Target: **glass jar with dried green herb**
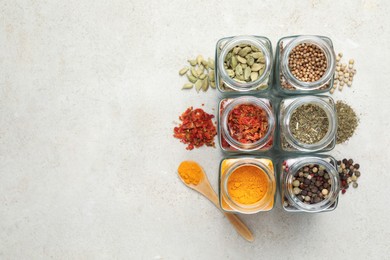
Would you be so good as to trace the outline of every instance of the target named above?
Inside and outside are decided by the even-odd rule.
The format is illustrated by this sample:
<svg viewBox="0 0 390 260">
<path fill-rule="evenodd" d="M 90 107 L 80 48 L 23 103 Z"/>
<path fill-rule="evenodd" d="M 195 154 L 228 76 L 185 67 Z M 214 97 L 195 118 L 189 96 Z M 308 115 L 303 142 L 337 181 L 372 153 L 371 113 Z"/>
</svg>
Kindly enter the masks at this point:
<svg viewBox="0 0 390 260">
<path fill-rule="evenodd" d="M 261 36 L 238 36 L 236 37 L 228 37 L 220 39 L 217 43 L 216 50 L 215 79 L 218 90 L 224 94 L 234 94 L 241 93 L 250 94 L 263 93 L 271 87 L 273 60 L 272 51 L 272 44 L 268 38 Z"/>
<path fill-rule="evenodd" d="M 276 78 L 276 92 L 283 95 L 310 94 L 314 94 L 327 92 L 333 85 L 333 81 L 336 61 L 332 42 L 330 38 L 323 36 L 291 36 L 282 38 L 278 42 L 276 52 L 276 68 L 275 72 Z"/>
<path fill-rule="evenodd" d="M 329 151 L 333 149 L 335 145 L 337 126 L 337 119 L 334 101 L 331 97 L 325 96 L 304 96 L 300 97 L 283 99 L 280 103 L 279 110 L 279 148 L 284 152 L 303 153 L 323 151 Z"/>
<path fill-rule="evenodd" d="M 314 156 L 288 157 L 284 158 L 278 166 L 278 171 L 280 174 L 280 185 L 279 189 L 281 196 L 282 207 L 285 211 L 292 212 L 304 212 L 313 213 L 331 211 L 337 207 L 340 188 L 340 180 L 335 159 L 331 156 L 327 155 L 312 155 Z"/>
</svg>

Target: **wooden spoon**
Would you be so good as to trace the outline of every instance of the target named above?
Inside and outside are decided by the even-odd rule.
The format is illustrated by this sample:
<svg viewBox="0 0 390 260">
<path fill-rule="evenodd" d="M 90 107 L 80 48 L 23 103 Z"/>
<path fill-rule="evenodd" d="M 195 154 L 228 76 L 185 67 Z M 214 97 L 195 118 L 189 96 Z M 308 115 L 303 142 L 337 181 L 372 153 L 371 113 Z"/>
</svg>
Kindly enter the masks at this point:
<svg viewBox="0 0 390 260">
<path fill-rule="evenodd" d="M 234 227 L 239 234 L 245 239 L 250 242 L 254 241 L 254 236 L 248 228 L 240 219 L 236 214 L 230 213 L 222 211 L 219 204 L 219 200 L 217 195 L 211 186 L 207 176 L 201 166 L 197 163 L 193 161 L 183 161 L 182 164 L 186 162 L 191 163 L 197 167 L 199 167 L 202 176 L 198 184 L 188 183 L 184 180 L 179 172 L 178 173 L 179 177 L 185 185 L 192 189 L 197 191 L 203 195 L 211 201 L 217 208 L 221 210 Z"/>
</svg>

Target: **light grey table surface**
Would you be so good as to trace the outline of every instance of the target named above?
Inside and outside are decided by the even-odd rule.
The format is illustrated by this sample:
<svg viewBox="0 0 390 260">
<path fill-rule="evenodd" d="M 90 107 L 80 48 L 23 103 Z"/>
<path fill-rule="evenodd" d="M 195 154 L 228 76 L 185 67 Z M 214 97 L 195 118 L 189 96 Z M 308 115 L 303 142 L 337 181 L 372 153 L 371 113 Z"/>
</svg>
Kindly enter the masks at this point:
<svg viewBox="0 0 390 260">
<path fill-rule="evenodd" d="M 353 259 L 390 259 L 389 160 L 389 87 L 390 2 L 377 0 L 347 1 L 223 1 L 216 3 L 209 1 L 40 1 L 2 0 L 0 6 L 0 259 Z M 200 93 L 179 90 L 186 81 L 176 73 L 187 61 L 198 54 L 213 57 L 216 40 L 223 37 L 244 34 L 263 35 L 269 37 L 274 46 L 280 37 L 297 34 L 317 34 L 331 37 L 336 51 L 356 60 L 357 73 L 352 89 L 345 87 L 342 93 L 337 91 L 333 98 L 346 100 L 359 114 L 360 124 L 354 137 L 346 144 L 337 146 L 331 154 L 337 157 L 352 157 L 361 164 L 362 176 L 357 190 L 350 189 L 341 199 L 337 211 L 314 215 L 285 213 L 278 202 L 271 212 L 242 217 L 257 238 L 252 244 L 244 241 L 212 204 L 182 184 L 176 176 L 177 165 L 184 159 L 195 159 L 205 168 L 213 187 L 217 190 L 218 166 L 222 156 L 220 149 L 204 148 L 186 152 L 184 145 L 172 137 L 173 129 L 180 113 L 190 106 L 199 107 L 203 103 L 206 111 L 214 114 L 219 98 L 216 90 Z"/>
</svg>

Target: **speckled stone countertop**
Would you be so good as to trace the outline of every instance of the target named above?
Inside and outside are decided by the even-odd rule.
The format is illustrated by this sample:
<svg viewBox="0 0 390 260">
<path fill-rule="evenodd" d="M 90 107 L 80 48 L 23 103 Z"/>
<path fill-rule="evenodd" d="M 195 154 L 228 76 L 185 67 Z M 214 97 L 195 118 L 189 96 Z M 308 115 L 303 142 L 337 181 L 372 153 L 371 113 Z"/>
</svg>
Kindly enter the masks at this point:
<svg viewBox="0 0 390 260">
<path fill-rule="evenodd" d="M 390 36 L 390 2 L 377 0 L 349 1 L 225 1 L 215 4 L 210 1 L 81 1 L 4 1 L 0 6 L 0 259 L 315 259 L 390 259 L 390 245 L 389 171 L 385 169 L 390 157 L 389 122 L 390 77 L 388 72 Z M 188 59 L 200 54 L 213 58 L 215 45 L 220 37 L 244 34 L 265 35 L 272 41 L 274 50 L 280 37 L 297 34 L 311 34 L 326 35 L 333 40 L 336 52 L 343 52 L 345 58 L 354 58 L 357 71 L 352 88 L 344 87 L 343 92 L 336 91 L 334 98 L 347 101 L 359 113 L 360 123 L 355 136 L 346 144 L 339 145 L 330 153 L 336 157 L 351 157 L 360 163 L 362 175 L 358 189 L 351 189 L 340 198 L 338 209 L 333 212 L 314 215 L 285 213 L 278 200 L 275 208 L 270 212 L 241 217 L 257 237 L 253 243 L 245 242 L 211 203 L 181 183 L 176 174 L 177 165 L 184 159 L 196 160 L 203 166 L 213 187 L 217 190 L 219 162 L 223 156 L 219 148 L 204 148 L 186 151 L 184 145 L 171 136 L 179 115 L 189 106 L 199 107 L 203 102 L 205 111 L 215 114 L 219 98 L 217 91 L 211 90 L 206 93 L 179 90 L 186 80 L 178 76 L 178 71 Z"/>
</svg>

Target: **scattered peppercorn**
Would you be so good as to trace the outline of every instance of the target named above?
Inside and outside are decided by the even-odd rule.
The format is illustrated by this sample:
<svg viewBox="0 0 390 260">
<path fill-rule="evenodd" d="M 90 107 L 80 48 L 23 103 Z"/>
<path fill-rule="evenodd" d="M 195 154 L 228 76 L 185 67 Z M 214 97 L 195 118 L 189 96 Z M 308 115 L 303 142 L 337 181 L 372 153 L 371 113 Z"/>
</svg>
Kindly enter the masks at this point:
<svg viewBox="0 0 390 260">
<path fill-rule="evenodd" d="M 203 146 L 203 145 L 216 147 L 215 146 L 214 138 L 217 133 L 216 128 L 212 121 L 213 115 L 208 114 L 201 109 L 193 109 L 193 107 L 189 107 L 179 118 L 182 122 L 179 126 L 174 128 L 174 137 L 180 139 L 184 143 L 189 145 L 185 148 L 188 150 L 192 150 L 195 146 L 197 148 Z"/>
<path fill-rule="evenodd" d="M 354 188 L 358 188 L 358 185 L 357 181 L 361 174 L 358 170 L 360 167 L 360 165 L 356 163 L 354 164 L 353 158 L 348 160 L 345 158 L 342 160 L 337 161 L 338 167 L 339 176 L 341 181 L 340 188 L 341 186 L 342 195 L 343 193 L 344 195 L 349 187 L 350 182 Z"/>
</svg>

